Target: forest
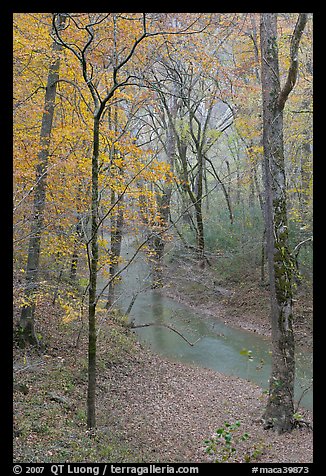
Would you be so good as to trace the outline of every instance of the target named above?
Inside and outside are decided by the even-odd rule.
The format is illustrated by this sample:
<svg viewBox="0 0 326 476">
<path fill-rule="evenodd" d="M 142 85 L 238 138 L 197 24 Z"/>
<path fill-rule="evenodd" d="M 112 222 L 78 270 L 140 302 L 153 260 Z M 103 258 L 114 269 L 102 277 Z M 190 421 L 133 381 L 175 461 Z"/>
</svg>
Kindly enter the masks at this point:
<svg viewBox="0 0 326 476">
<path fill-rule="evenodd" d="M 311 463 L 313 459 L 312 370 L 313 286 L 313 144 L 313 14 L 305 13 L 13 13 L 13 449 L 14 463 Z"/>
</svg>

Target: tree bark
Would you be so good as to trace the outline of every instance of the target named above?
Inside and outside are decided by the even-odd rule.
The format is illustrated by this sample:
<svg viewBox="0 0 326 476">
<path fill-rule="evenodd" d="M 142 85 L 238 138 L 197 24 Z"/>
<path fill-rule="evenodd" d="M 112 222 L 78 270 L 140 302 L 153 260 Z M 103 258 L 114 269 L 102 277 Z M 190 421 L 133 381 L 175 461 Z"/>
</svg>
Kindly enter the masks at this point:
<svg viewBox="0 0 326 476">
<path fill-rule="evenodd" d="M 93 127 L 93 144 L 92 167 L 92 191 L 91 214 L 91 250 L 89 286 L 89 309 L 88 313 L 89 327 L 88 356 L 88 384 L 87 407 L 87 426 L 92 429 L 96 424 L 95 412 L 96 390 L 96 318 L 96 301 L 97 279 L 98 253 L 98 172 L 99 144 L 100 115 L 95 113 Z"/>
<path fill-rule="evenodd" d="M 60 58 L 58 54 L 62 49 L 62 46 L 53 41 L 52 50 L 55 56 L 54 62 L 50 62 L 46 89 L 40 136 L 40 151 L 38 155 L 38 163 L 36 167 L 36 180 L 30 238 L 29 242 L 26 275 L 26 282 L 24 296 L 24 304 L 21 311 L 20 324 L 21 336 L 25 342 L 29 342 L 38 345 L 38 341 L 34 327 L 35 299 L 38 288 L 38 281 L 41 241 L 44 218 L 44 211 L 46 202 L 47 172 L 49 153 L 49 148 L 54 115 L 57 82 L 59 78 L 59 74 Z M 57 14 L 57 29 L 63 29 L 67 17 L 63 14 Z"/>
<path fill-rule="evenodd" d="M 195 226 L 196 232 L 196 249 L 199 262 L 201 266 L 205 266 L 204 248 L 205 250 L 204 229 L 202 215 L 202 206 L 203 184 L 203 165 L 204 157 L 199 146 L 197 150 L 197 174 L 196 189 L 194 192 L 191 188 L 189 180 L 189 173 L 186 152 L 187 148 L 184 142 L 180 138 L 177 142 L 178 147 L 179 157 L 181 165 L 182 189 L 186 192 L 194 208 L 196 224 Z"/>
<path fill-rule="evenodd" d="M 293 260 L 288 248 L 288 231 L 285 170 L 284 162 L 283 125 L 283 110 L 285 102 L 295 83 L 296 71 L 293 67 L 293 62 L 297 63 L 297 51 L 291 47 L 291 65 L 289 71 L 289 77 L 283 89 L 280 88 L 277 34 L 277 13 L 262 13 L 260 26 L 261 38 L 261 67 L 263 110 L 263 136 L 264 158 L 263 166 L 265 193 L 265 219 L 267 238 L 267 249 L 271 298 L 271 316 L 273 352 L 272 357 L 272 369 L 269 386 L 269 396 L 264 415 L 265 427 L 274 429 L 280 433 L 289 431 L 293 428 L 295 367 L 292 301 Z M 293 36 L 302 34 L 303 28 L 296 27 Z M 295 43 L 298 48 L 299 42 L 297 37 L 291 44 Z M 302 27 L 300 20 L 300 13 L 298 21 Z"/>
<path fill-rule="evenodd" d="M 79 214 L 77 214 L 76 235 L 74 245 L 74 249 L 71 261 L 70 274 L 70 279 L 72 282 L 76 282 L 77 274 L 78 259 L 79 255 L 78 250 L 78 237 L 80 236 L 81 232 L 81 218 Z"/>
</svg>

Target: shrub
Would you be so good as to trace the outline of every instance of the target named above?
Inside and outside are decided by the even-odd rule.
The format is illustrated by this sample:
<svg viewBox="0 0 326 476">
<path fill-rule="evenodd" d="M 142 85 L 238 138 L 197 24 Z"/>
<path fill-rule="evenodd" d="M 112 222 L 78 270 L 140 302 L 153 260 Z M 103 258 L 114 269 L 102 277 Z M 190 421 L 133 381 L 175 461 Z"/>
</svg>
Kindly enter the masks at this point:
<svg viewBox="0 0 326 476">
<path fill-rule="evenodd" d="M 224 426 L 217 429 L 213 435 L 209 439 L 205 440 L 205 452 L 213 457 L 213 461 L 217 463 L 234 462 L 237 451 L 237 447 L 240 441 L 246 441 L 249 437 L 248 433 L 239 434 L 238 431 L 241 422 L 237 421 L 235 423 L 231 424 L 227 422 L 224 422 Z"/>
</svg>

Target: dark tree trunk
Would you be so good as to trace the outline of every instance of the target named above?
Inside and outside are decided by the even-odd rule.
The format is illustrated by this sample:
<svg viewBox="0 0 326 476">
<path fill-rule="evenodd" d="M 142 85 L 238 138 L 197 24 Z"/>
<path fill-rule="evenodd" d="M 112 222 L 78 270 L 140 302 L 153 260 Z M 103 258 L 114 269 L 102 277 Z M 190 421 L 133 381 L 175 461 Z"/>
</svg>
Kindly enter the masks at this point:
<svg viewBox="0 0 326 476">
<path fill-rule="evenodd" d="M 187 158 L 186 160 L 187 152 L 187 144 L 181 140 L 178 141 L 178 149 L 179 157 L 181 165 L 180 175 L 181 179 L 181 185 L 179 186 L 180 194 L 182 205 L 182 215 L 184 224 L 192 225 L 192 218 L 191 213 L 189 207 L 191 202 L 189 197 L 188 188 L 189 188 L 188 183 L 188 177 Z"/>
<path fill-rule="evenodd" d="M 269 267 L 269 277 L 271 297 L 271 316 L 273 352 L 272 357 L 272 370 L 269 387 L 269 396 L 264 418 L 266 428 L 272 428 L 281 433 L 289 431 L 293 428 L 294 398 L 294 386 L 295 368 L 292 299 L 293 260 L 288 249 L 288 230 L 283 138 L 283 109 L 288 95 L 294 86 L 296 77 L 293 73 L 293 61 L 297 61 L 297 52 L 291 48 L 291 63 L 288 80 L 283 89 L 280 88 L 277 35 L 277 13 L 261 13 L 261 49 L 262 67 L 261 71 L 262 85 L 263 109 L 264 182 L 265 188 L 265 217 L 267 240 L 267 251 Z M 304 26 L 297 32 L 298 23 L 293 35 L 302 33 Z"/>
<path fill-rule="evenodd" d="M 77 217 L 76 232 L 76 236 L 74 245 L 74 249 L 71 261 L 70 272 L 70 280 L 75 283 L 77 276 L 77 269 L 79 253 L 78 252 L 78 236 L 80 236 L 81 230 L 81 222 L 79 214 Z"/>
<path fill-rule="evenodd" d="M 59 76 L 60 59 L 58 53 L 62 50 L 62 46 L 55 42 L 52 44 L 52 50 L 56 56 L 53 62 L 50 63 L 46 89 L 40 136 L 40 151 L 38 155 L 38 163 L 36 169 L 36 180 L 32 219 L 26 271 L 26 282 L 24 296 L 24 304 L 21 312 L 20 323 L 21 335 L 23 340 L 38 345 L 38 340 L 34 328 L 35 297 L 38 289 L 38 281 L 41 239 L 44 217 L 44 212 L 46 200 L 46 184 L 50 142 L 54 113 L 57 83 Z M 67 17 L 63 14 L 58 14 L 58 23 L 57 28 L 62 30 Z"/>
<path fill-rule="evenodd" d="M 204 256 L 205 243 L 204 242 L 204 228 L 202 214 L 202 204 L 203 182 L 203 162 L 204 158 L 200 150 L 197 153 L 197 162 L 198 166 L 196 186 L 196 193 L 193 192 L 190 186 L 189 181 L 188 167 L 186 155 L 186 147 L 182 143 L 178 145 L 179 151 L 179 157 L 181 162 L 182 170 L 183 189 L 187 194 L 194 208 L 196 225 L 196 243 L 198 260 L 203 267 L 205 263 Z"/>
<path fill-rule="evenodd" d="M 96 424 L 95 411 L 96 389 L 96 342 L 97 338 L 96 331 L 96 302 L 97 280 L 98 252 L 98 171 L 100 115 L 95 114 L 93 128 L 93 144 L 92 167 L 92 192 L 91 215 L 91 242 L 89 290 L 89 313 L 88 311 L 89 327 L 88 358 L 88 385 L 87 408 L 87 426 L 92 429 Z"/>
<path fill-rule="evenodd" d="M 201 197 L 197 199 L 197 200 L 195 208 L 195 212 L 197 229 L 196 242 L 198 258 L 201 267 L 205 267 L 205 253 L 204 255 L 205 249 L 204 228 L 202 212 L 202 199 Z"/>
</svg>

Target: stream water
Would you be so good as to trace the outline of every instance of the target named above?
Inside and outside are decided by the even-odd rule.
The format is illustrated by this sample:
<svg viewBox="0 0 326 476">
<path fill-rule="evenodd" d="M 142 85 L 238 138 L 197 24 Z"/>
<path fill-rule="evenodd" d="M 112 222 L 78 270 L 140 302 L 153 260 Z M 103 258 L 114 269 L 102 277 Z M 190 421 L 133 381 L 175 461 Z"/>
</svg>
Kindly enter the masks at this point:
<svg viewBox="0 0 326 476">
<path fill-rule="evenodd" d="M 162 295 L 159 291 L 150 289 L 149 267 L 143 254 L 140 254 L 122 274 L 122 281 L 117 288 L 117 305 L 122 311 L 126 311 L 134 293 L 145 288 L 138 296 L 130 312 L 130 316 L 136 324 L 154 323 L 170 325 L 179 331 L 191 342 L 197 342 L 192 347 L 177 334 L 166 327 L 160 326 L 153 326 L 136 329 L 139 340 L 161 355 L 170 359 L 193 364 L 249 380 L 267 390 L 271 368 L 271 346 L 268 339 L 252 332 L 234 328 L 226 325 L 217 318 L 203 315 L 191 308 Z M 296 351 L 296 373 L 295 396 L 297 400 L 301 397 L 303 390 L 310 386 L 312 375 L 312 353 L 308 352 Z M 313 397 L 311 389 L 303 395 L 300 405 L 312 410 Z M 131 256 L 134 249 L 129 239 L 123 245 L 122 254 L 126 257 Z M 99 291 L 105 284 L 105 280 L 99 277 Z"/>
</svg>

